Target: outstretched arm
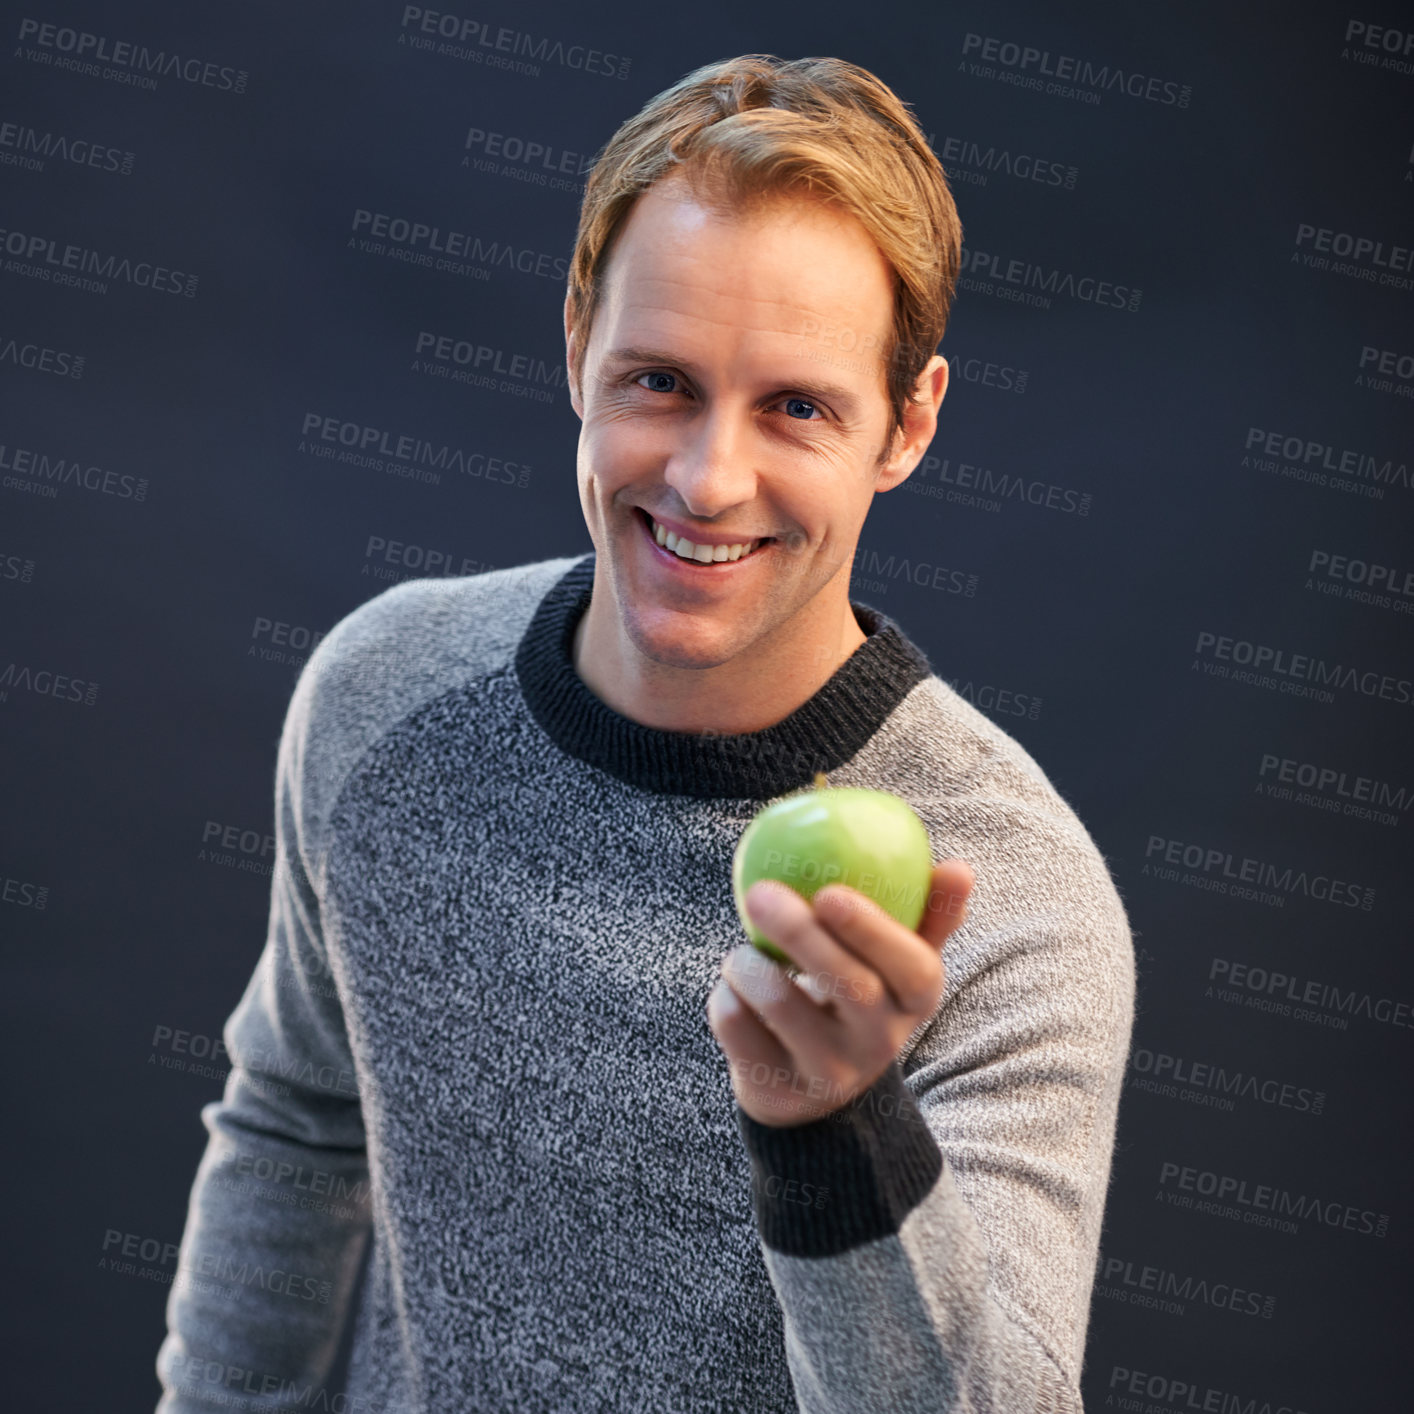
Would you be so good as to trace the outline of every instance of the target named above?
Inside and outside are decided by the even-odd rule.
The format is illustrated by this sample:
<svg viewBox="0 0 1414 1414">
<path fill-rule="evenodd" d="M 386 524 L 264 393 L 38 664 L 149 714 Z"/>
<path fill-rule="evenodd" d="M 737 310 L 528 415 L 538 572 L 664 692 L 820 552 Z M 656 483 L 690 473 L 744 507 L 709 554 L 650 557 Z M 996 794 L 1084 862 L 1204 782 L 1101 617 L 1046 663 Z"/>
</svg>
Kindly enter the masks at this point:
<svg viewBox="0 0 1414 1414">
<path fill-rule="evenodd" d="M 760 884 L 758 925 L 800 968 L 797 981 L 753 949 L 731 954 L 708 1018 L 731 1063 L 764 1258 L 784 1316 L 787 1358 L 801 1414 L 1049 1411 L 1078 1414 L 1080 1359 L 1132 1009 L 1132 972 L 1124 965 L 1129 933 L 1096 939 L 1089 919 L 1048 913 L 1012 919 L 993 936 L 968 940 L 972 953 L 986 958 L 938 1008 L 946 980 L 941 947 L 961 923 L 972 872 L 953 860 L 935 867 L 933 897 L 954 902 L 929 910 L 915 935 L 852 890 L 820 890 L 812 906 L 779 885 Z M 928 1023 L 903 1064 L 898 1053 L 923 1023 Z"/>
</svg>

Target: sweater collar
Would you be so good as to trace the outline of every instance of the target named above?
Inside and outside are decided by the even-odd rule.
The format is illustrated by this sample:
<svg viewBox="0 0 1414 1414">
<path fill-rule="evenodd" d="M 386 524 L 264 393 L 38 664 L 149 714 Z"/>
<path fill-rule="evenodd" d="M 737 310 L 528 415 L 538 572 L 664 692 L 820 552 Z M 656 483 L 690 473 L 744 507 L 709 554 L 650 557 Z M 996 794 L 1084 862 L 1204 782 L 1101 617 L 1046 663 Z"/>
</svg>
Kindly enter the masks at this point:
<svg viewBox="0 0 1414 1414">
<path fill-rule="evenodd" d="M 565 752 L 645 791 L 701 798 L 731 797 L 767 800 L 809 784 L 817 771 L 832 771 L 856 755 L 913 687 L 933 671 L 927 659 L 889 616 L 867 605 L 849 601 L 861 628 L 869 636 L 812 697 L 778 723 L 754 733 L 723 735 L 649 728 L 613 710 L 590 690 L 573 667 L 573 633 L 591 598 L 596 554 L 592 550 L 575 562 L 544 594 L 522 636 L 515 655 L 515 668 L 526 704 L 538 723 Z"/>
</svg>

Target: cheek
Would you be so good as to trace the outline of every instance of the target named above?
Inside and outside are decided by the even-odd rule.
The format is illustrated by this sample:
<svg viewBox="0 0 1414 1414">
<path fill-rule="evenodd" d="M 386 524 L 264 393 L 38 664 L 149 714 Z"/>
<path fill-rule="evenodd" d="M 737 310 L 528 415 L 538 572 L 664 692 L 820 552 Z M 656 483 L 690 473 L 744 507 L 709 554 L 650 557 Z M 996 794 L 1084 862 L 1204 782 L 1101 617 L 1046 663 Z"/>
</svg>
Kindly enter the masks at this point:
<svg viewBox="0 0 1414 1414">
<path fill-rule="evenodd" d="M 783 476 L 776 481 L 777 493 L 774 498 L 787 524 L 800 527 L 806 539 L 812 542 L 842 538 L 855 533 L 867 509 L 867 500 L 850 472 L 832 467 L 815 466 L 809 477 Z"/>
<path fill-rule="evenodd" d="M 604 421 L 580 438 L 580 463 L 592 478 L 598 495 L 604 500 L 649 486 L 661 487 L 665 479 L 665 470 L 679 453 L 671 436 L 633 419 Z"/>
<path fill-rule="evenodd" d="M 594 416 L 581 428 L 581 446 L 588 449 L 596 459 L 595 470 L 602 476 L 610 474 L 610 462 L 618 463 L 624 459 L 666 454 L 671 451 L 671 438 L 629 408 L 610 402 L 595 408 Z"/>
</svg>

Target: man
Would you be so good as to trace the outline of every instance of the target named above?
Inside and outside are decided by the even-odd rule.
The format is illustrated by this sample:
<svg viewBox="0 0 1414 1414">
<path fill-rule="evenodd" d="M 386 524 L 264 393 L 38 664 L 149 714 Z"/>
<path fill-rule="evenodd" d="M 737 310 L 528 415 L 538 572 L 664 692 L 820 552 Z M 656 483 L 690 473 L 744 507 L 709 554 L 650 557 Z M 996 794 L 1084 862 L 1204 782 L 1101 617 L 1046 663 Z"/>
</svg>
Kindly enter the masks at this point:
<svg viewBox="0 0 1414 1414">
<path fill-rule="evenodd" d="M 447 582 L 411 581 L 381 594 L 336 625 L 303 670 L 282 732 L 276 777 L 277 862 L 266 951 L 225 1032 L 233 1066 L 197 1177 L 159 1361 L 165 1413 L 219 1408 L 420 1411 L 1078 1411 L 1085 1329 L 1133 1010 L 1133 951 L 1125 911 L 1094 842 L 1028 753 L 947 686 L 891 618 L 847 598 L 852 555 L 873 495 L 905 480 L 933 438 L 948 368 L 936 349 L 956 277 L 961 234 L 941 170 L 900 102 L 876 77 L 843 62 L 746 56 L 698 70 L 656 98 L 604 148 L 586 193 L 564 321 L 573 405 L 582 422 L 577 484 L 594 551 Z M 729 883 L 735 841 L 763 804 L 813 781 L 899 793 L 924 819 L 938 864 L 916 934 L 850 888 L 822 889 L 811 904 L 777 882 L 756 885 L 747 905 L 795 966 L 785 970 L 743 942 Z M 341 1338 L 350 1346 L 346 1386 L 329 1387 Z"/>
</svg>

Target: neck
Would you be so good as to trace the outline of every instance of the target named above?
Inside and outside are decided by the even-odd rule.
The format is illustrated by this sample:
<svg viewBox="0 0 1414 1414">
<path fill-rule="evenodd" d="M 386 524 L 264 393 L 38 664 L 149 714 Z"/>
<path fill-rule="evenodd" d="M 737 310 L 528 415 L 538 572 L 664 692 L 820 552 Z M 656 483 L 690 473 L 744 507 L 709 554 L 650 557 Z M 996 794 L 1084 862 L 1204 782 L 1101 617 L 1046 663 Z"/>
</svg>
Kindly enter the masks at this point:
<svg viewBox="0 0 1414 1414">
<path fill-rule="evenodd" d="M 702 669 L 663 664 L 644 655 L 626 631 L 603 564 L 596 559 L 593 595 L 574 632 L 571 653 L 576 674 L 603 703 L 631 721 L 656 730 L 729 734 L 756 732 L 778 723 L 815 695 L 867 639 L 847 598 L 847 580 L 833 581 L 799 613 L 729 661 Z"/>
<path fill-rule="evenodd" d="M 886 614 L 865 603 L 852 603 L 857 625 L 867 636 L 816 693 L 775 723 L 753 732 L 670 730 L 643 725 L 609 706 L 581 679 L 574 662 L 574 631 L 588 613 L 598 566 L 593 552 L 576 559 L 546 591 L 523 632 L 514 657 L 514 674 L 529 714 L 557 748 L 635 789 L 701 799 L 735 798 L 761 801 L 809 784 L 817 771 L 832 772 L 856 756 L 918 683 L 932 674 L 927 658 Z"/>
</svg>

